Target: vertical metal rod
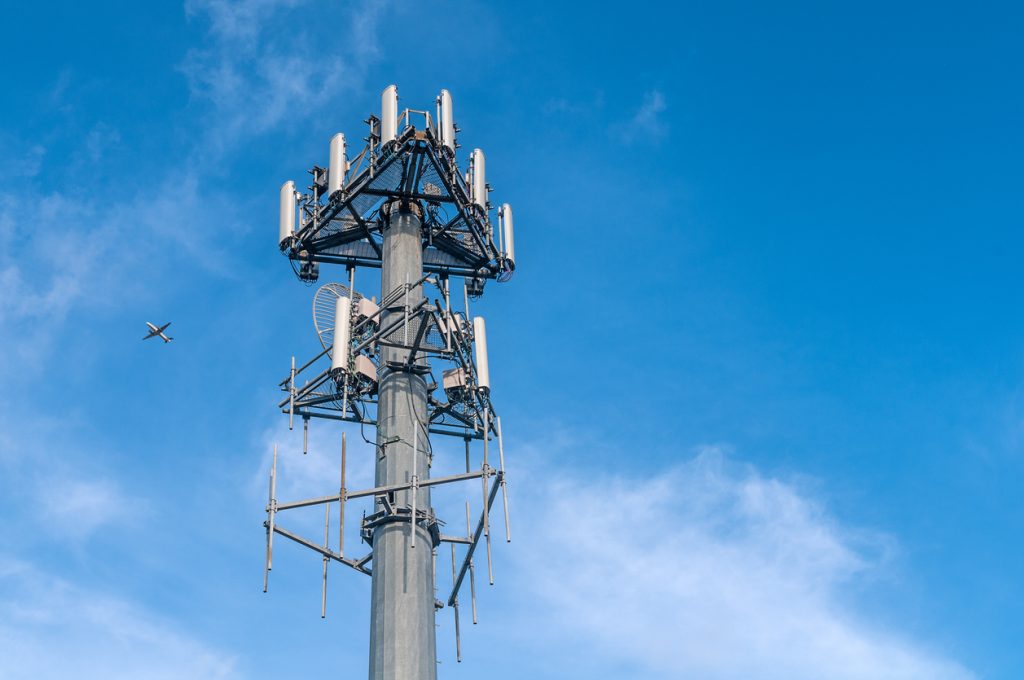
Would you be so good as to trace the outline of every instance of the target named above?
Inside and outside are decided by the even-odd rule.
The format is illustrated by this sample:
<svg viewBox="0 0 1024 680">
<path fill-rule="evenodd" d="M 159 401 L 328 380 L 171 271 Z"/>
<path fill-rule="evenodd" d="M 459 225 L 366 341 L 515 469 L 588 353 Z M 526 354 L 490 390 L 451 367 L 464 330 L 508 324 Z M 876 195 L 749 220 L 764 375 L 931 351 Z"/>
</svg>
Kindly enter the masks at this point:
<svg viewBox="0 0 1024 680">
<path fill-rule="evenodd" d="M 470 440 L 469 436 L 464 438 L 465 444 L 465 456 L 466 472 L 469 473 L 470 471 Z"/>
<path fill-rule="evenodd" d="M 455 625 L 455 631 L 457 655 L 457 662 L 461 662 L 461 642 L 460 629 L 459 610 L 458 597 L 456 596 L 454 600 L 453 606 Z M 452 584 L 454 588 L 456 580 L 456 548 L 454 543 L 451 543 L 452 573 Z"/>
<path fill-rule="evenodd" d="M 496 417 L 495 422 L 496 426 L 499 451 L 499 464 L 501 473 L 501 488 L 503 500 L 505 525 L 506 531 L 506 541 L 511 542 L 508 498 L 505 471 L 505 465 L 503 449 L 503 441 L 500 417 Z"/>
<path fill-rule="evenodd" d="M 475 626 L 477 623 L 477 612 L 475 590 L 475 573 L 474 562 L 470 558 L 469 567 L 470 578 L 471 598 L 472 621 Z M 470 513 L 470 506 L 467 500 L 466 505 L 467 535 L 472 541 L 472 531 Z"/>
<path fill-rule="evenodd" d="M 329 558 L 324 555 L 323 560 L 322 600 L 321 619 L 325 618 L 326 612 L 326 594 L 328 567 Z M 324 548 L 329 550 L 329 528 L 330 504 L 325 504 L 325 531 Z"/>
<path fill-rule="evenodd" d="M 267 534 L 267 538 L 265 568 L 263 592 L 267 591 L 269 572 L 272 568 L 272 545 L 274 530 L 274 524 L 276 509 L 276 503 L 275 499 L 276 489 L 277 444 L 275 442 L 274 449 L 272 466 L 269 480 Z"/>
<path fill-rule="evenodd" d="M 408 335 L 409 333 L 409 314 L 410 310 L 409 306 L 410 286 L 408 273 L 405 282 L 403 301 L 404 301 L 404 337 L 403 344 L 407 347 L 409 343 Z"/>
<path fill-rule="evenodd" d="M 414 474 L 411 480 L 411 487 L 410 491 L 411 499 L 411 506 L 410 525 L 411 529 L 410 548 L 415 549 L 416 529 L 416 506 L 418 486 L 418 476 Z M 418 453 L 418 442 L 419 422 L 417 418 L 414 429 L 413 436 L 413 451 L 415 460 Z"/>
<path fill-rule="evenodd" d="M 491 538 L 489 530 L 489 507 L 488 498 L 489 494 L 488 490 L 489 484 L 489 469 L 486 462 L 483 467 L 482 483 L 483 491 L 483 529 L 486 546 L 486 550 L 489 584 L 494 585 L 491 546 Z"/>
<path fill-rule="evenodd" d="M 488 455 L 489 451 L 489 439 L 490 433 L 489 429 L 490 425 L 489 419 L 490 409 L 488 407 L 484 409 L 483 416 L 483 460 L 485 468 L 489 466 L 489 459 Z"/>
<path fill-rule="evenodd" d="M 499 225 L 498 233 L 499 243 L 499 252 L 505 254 L 504 239 L 504 221 L 503 210 L 499 207 L 498 213 Z"/>
<path fill-rule="evenodd" d="M 443 290 L 445 303 L 446 325 L 446 351 L 451 351 L 451 330 L 452 322 L 454 317 L 451 311 L 451 307 L 449 291 L 450 285 L 449 279 L 447 277 L 443 279 Z"/>
<path fill-rule="evenodd" d="M 270 520 L 270 539 L 268 545 L 268 569 L 272 569 L 272 551 L 273 531 L 276 518 L 276 470 L 278 454 L 278 447 L 275 442 L 273 457 L 271 475 L 271 508 L 272 508 Z"/>
<path fill-rule="evenodd" d="M 472 622 L 475 626 L 478 622 L 475 589 L 475 567 L 472 559 L 469 566 L 470 580 L 471 598 Z"/>
<path fill-rule="evenodd" d="M 355 271 L 355 267 L 349 265 L 349 295 L 350 305 L 355 305 L 355 292 L 354 287 Z M 348 391 L 349 377 L 346 366 L 346 372 L 343 383 L 343 405 L 342 414 L 343 416 L 347 415 L 348 397 Z"/>
<path fill-rule="evenodd" d="M 342 415 L 343 417 L 347 415 L 348 394 L 348 382 L 349 378 L 346 372 L 343 382 L 342 386 L 343 394 L 343 404 Z"/>
<path fill-rule="evenodd" d="M 472 318 L 470 312 L 468 290 L 468 285 L 464 277 L 463 281 L 464 285 L 464 297 L 465 311 L 466 319 L 469 320 Z"/>
<path fill-rule="evenodd" d="M 344 536 L 345 504 L 347 491 L 346 486 L 346 464 L 347 446 L 346 433 L 342 432 L 342 438 L 341 461 L 341 475 L 339 497 L 339 555 L 344 557 Z"/>
<path fill-rule="evenodd" d="M 308 440 L 309 420 L 309 416 L 303 416 L 303 455 L 306 455 L 308 451 Z"/>
<path fill-rule="evenodd" d="M 295 379 L 296 375 L 295 364 L 295 358 L 293 355 L 291 359 L 291 364 L 289 388 L 289 430 L 293 429 L 294 406 L 295 394 Z"/>
<path fill-rule="evenodd" d="M 266 593 L 268 588 L 268 580 L 271 563 L 271 537 L 272 533 L 271 522 L 273 494 L 273 473 L 270 473 L 268 481 L 268 493 L 267 516 L 266 526 L 267 528 L 267 542 L 266 549 L 265 566 L 263 582 L 263 592 Z"/>
</svg>

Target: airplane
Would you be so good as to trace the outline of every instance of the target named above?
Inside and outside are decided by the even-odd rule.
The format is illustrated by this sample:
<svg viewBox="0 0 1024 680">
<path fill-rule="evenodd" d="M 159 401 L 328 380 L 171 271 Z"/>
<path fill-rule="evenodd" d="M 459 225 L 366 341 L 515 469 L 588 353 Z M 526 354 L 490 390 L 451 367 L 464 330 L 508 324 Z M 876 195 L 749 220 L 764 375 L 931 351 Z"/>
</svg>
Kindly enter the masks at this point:
<svg viewBox="0 0 1024 680">
<path fill-rule="evenodd" d="M 146 324 L 150 330 L 149 334 L 142 338 L 144 340 L 154 337 L 159 337 L 167 343 L 174 339 L 165 335 L 163 331 L 171 325 L 170 321 L 159 328 L 150 322 L 146 322 Z"/>
</svg>

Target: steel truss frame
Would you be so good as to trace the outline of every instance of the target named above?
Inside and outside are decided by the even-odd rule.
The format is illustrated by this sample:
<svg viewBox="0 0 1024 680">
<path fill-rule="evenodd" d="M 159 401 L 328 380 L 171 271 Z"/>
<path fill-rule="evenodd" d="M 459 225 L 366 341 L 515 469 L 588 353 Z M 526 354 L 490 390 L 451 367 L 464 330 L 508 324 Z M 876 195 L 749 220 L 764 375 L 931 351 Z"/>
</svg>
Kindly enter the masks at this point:
<svg viewBox="0 0 1024 680">
<path fill-rule="evenodd" d="M 282 246 L 303 280 L 316 280 L 318 273 L 313 263 L 321 263 L 380 268 L 382 263 L 383 205 L 396 198 L 419 202 L 426 206 L 422 227 L 425 242 L 424 271 L 434 274 L 471 277 L 481 281 L 491 278 L 504 280 L 511 276 L 513 266 L 502 254 L 487 209 L 472 201 L 467 183 L 457 166 L 454 153 L 440 142 L 429 112 L 406 110 L 398 121 L 408 124 L 394 141 L 381 145 L 379 141 L 379 120 L 369 117 L 370 132 L 366 146 L 350 165 L 342 189 L 329 197 L 327 171 L 316 165 L 310 171 L 314 181 L 299 198 L 300 222 L 294 238 Z M 410 123 L 415 114 L 423 114 L 425 129 L 418 129 Z"/>
</svg>

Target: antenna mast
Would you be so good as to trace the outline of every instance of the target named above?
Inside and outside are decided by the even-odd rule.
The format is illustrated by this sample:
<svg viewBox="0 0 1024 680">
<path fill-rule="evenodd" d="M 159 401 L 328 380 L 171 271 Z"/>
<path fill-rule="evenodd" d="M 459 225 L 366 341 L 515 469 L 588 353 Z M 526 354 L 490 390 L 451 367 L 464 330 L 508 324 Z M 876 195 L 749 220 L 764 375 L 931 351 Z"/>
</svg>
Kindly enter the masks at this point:
<svg viewBox="0 0 1024 680">
<path fill-rule="evenodd" d="M 327 564 L 333 561 L 372 576 L 369 680 L 432 680 L 436 678 L 435 612 L 446 606 L 453 608 L 457 657 L 461 661 L 459 595 L 468 573 L 476 624 L 475 552 L 484 543 L 489 581 L 493 585 L 490 520 L 497 495 L 502 494 L 506 540 L 510 540 L 501 424 L 491 401 L 485 324 L 483 317 L 469 318 L 468 299 L 481 297 L 487 279 L 507 281 L 515 269 L 511 209 L 506 203 L 499 209 L 499 230 L 491 224 L 483 151 L 474 149 L 466 175 L 458 167 L 451 95 L 444 89 L 436 100 L 437 120 L 427 111 L 399 110 L 397 89 L 393 84 L 382 92 L 381 118 L 370 116 L 365 148 L 349 163 L 345 136 L 340 132 L 330 141 L 328 169 L 313 166 L 308 193 L 299 193 L 291 181 L 281 187 L 279 245 L 302 282 L 317 282 L 322 264 L 345 265 L 347 284 L 327 283 L 314 296 L 314 322 L 324 350 L 297 369 L 293 357 L 290 372 L 280 385 L 287 395 L 278 405 L 292 422 L 301 415 L 305 432 L 311 417 L 376 426 L 374 488 L 356 491 L 346 489 L 347 442 L 342 432 L 341 488 L 326 496 L 290 502 L 277 501 L 276 446 L 267 507 L 264 591 L 271 564 L 274 533 L 319 553 L 323 562 L 321 613 L 326 611 Z M 481 506 L 475 526 L 466 502 L 467 535 L 444 535 L 430 499 L 433 486 L 467 482 Z M 431 434 L 456 436 L 465 442 L 465 471 L 441 476 L 432 477 Z M 279 512 L 324 504 L 324 545 L 286 530 L 278 521 Z M 345 556 L 345 518 L 355 516 L 349 504 L 361 499 L 371 502 L 358 529 L 370 552 L 359 559 Z M 381 269 L 380 303 L 355 292 L 355 270 L 360 266 Z M 451 554 L 452 589 L 446 601 L 437 600 L 437 556 Z M 451 278 L 463 278 L 464 312 L 452 308 Z M 330 507 L 338 503 L 338 550 L 330 549 Z M 498 443 L 499 461 L 493 461 L 491 442 Z M 454 527 L 462 518 L 449 518 Z"/>
</svg>

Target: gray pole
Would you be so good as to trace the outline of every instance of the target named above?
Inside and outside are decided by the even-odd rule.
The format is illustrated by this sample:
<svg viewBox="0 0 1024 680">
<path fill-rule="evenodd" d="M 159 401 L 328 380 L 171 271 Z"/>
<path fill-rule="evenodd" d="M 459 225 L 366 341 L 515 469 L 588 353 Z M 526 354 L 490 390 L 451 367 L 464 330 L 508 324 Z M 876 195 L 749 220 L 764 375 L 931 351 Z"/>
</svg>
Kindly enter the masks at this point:
<svg viewBox="0 0 1024 680">
<path fill-rule="evenodd" d="M 417 531 L 415 547 L 411 547 L 410 523 L 394 522 L 378 526 L 373 533 L 371 620 L 369 680 L 436 680 L 434 580 L 431 536 L 425 526 L 413 525 Z M 430 446 L 425 425 L 427 390 L 424 378 L 416 373 L 388 367 L 408 359 L 408 350 L 382 347 L 378 416 L 376 486 L 410 482 L 415 474 L 421 482 L 429 478 Z M 384 299 L 397 289 L 418 281 L 422 275 L 421 207 L 417 204 L 394 201 L 385 209 L 381 294 Z M 416 304 L 422 297 L 422 288 L 417 288 L 404 300 L 400 300 L 383 313 L 382 325 L 404 315 L 403 304 Z M 416 493 L 417 514 L 431 514 L 429 487 L 421 487 Z M 396 492 L 395 509 L 413 506 L 411 491 Z M 413 335 L 412 318 L 408 334 Z"/>
</svg>

